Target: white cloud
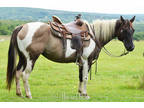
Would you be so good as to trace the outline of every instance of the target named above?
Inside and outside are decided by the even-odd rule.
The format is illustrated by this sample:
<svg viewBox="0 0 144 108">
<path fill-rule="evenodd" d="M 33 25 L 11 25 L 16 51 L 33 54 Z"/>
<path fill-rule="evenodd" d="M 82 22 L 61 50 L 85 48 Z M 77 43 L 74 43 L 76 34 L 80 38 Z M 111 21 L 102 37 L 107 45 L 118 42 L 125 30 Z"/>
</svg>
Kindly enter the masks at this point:
<svg viewBox="0 0 144 108">
<path fill-rule="evenodd" d="M 128 14 L 143 13 L 144 15 L 144 0 L 0 0 L 0 7 L 33 7 L 37 8 L 54 9 L 59 10 L 76 11 L 92 12 L 109 13 L 113 13 Z"/>
</svg>

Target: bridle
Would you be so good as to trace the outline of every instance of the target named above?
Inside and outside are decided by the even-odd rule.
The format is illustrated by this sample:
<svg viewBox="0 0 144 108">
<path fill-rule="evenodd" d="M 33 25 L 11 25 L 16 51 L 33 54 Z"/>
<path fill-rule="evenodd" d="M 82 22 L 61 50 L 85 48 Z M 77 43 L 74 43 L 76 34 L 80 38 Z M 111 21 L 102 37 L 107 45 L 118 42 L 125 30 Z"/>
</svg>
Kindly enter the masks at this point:
<svg viewBox="0 0 144 108">
<path fill-rule="evenodd" d="M 106 54 L 112 57 L 121 57 L 126 55 L 130 52 L 128 51 L 125 50 L 125 48 L 123 53 L 119 55 L 115 55 L 111 53 L 104 47 L 103 46 L 103 50 Z M 94 36 L 92 37 L 96 37 L 96 32 L 95 34 L 94 26 L 89 25 L 91 26 L 90 27 L 92 31 Z M 100 43 L 98 42 L 95 43 L 99 43 L 98 47 L 101 48 L 102 48 L 100 45 Z M 96 41 L 97 41 L 97 39 L 93 39 Z M 96 58 L 96 57 L 95 56 L 95 58 Z M 94 64 L 94 63 L 93 62 L 93 64 Z"/>
<path fill-rule="evenodd" d="M 103 51 L 108 55 L 112 57 L 121 57 L 126 55 L 129 54 L 129 51 L 126 51 L 124 48 L 124 52 L 122 54 L 118 55 L 114 55 L 108 51 L 105 47 L 103 47 Z"/>
<path fill-rule="evenodd" d="M 125 48 L 123 53 L 119 55 L 115 55 L 110 52 L 104 47 L 102 48 L 100 44 L 99 43 L 96 38 L 96 34 L 94 28 L 95 27 L 90 25 L 91 31 L 92 29 L 93 35 L 91 36 L 96 42 L 97 44 L 98 42 L 98 47 L 104 51 L 108 56 L 115 57 L 121 57 L 126 55 L 129 54 L 129 51 L 126 51 Z M 97 72 L 97 59 L 98 59 L 96 55 L 94 58 L 94 62 L 92 62 L 92 66 L 95 62 L 96 65 L 95 66 L 95 76 Z M 90 81 L 91 79 L 91 68 L 90 70 Z M 89 29 L 89 31 L 90 31 L 90 30 Z"/>
</svg>

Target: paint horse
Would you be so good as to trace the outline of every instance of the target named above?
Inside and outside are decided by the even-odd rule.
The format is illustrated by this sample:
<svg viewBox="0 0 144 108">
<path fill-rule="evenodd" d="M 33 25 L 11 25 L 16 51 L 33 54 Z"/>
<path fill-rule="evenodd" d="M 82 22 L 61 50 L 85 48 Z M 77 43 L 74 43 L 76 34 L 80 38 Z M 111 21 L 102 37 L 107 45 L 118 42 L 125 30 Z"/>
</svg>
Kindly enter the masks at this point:
<svg viewBox="0 0 144 108">
<path fill-rule="evenodd" d="M 14 30 L 11 38 L 8 55 L 7 77 L 7 86 L 9 90 L 10 90 L 13 79 L 15 78 L 16 82 L 16 93 L 18 96 L 22 96 L 21 90 L 20 87 L 20 77 L 22 76 L 27 99 L 28 98 L 32 98 L 28 82 L 28 79 L 36 61 L 41 54 L 48 59 L 54 61 L 54 62 L 65 63 L 71 63 L 76 61 L 76 50 L 71 48 L 71 41 L 70 39 L 66 39 L 66 51 L 63 51 L 63 45 L 61 39 L 53 35 L 50 25 L 45 23 L 39 22 L 31 22 L 18 27 Z M 135 19 L 135 15 L 131 20 L 124 19 L 121 15 L 120 19 L 114 20 L 97 20 L 91 23 L 92 24 L 87 23 L 88 28 L 90 33 L 93 34 L 89 41 L 83 41 L 84 46 L 82 55 L 81 60 L 82 58 L 82 65 L 79 66 L 79 84 L 78 91 L 82 97 L 83 96 L 88 97 L 86 87 L 87 87 L 88 73 L 91 67 L 92 63 L 93 60 L 98 58 L 100 52 L 102 47 L 104 46 L 110 41 L 116 37 L 122 42 L 127 50 L 128 51 L 133 51 L 134 47 L 133 41 L 133 37 L 134 29 L 132 25 Z M 18 53 L 19 59 L 17 66 L 16 64 L 16 57 Z M 96 43 L 96 39 L 100 44 L 101 48 L 100 49 Z"/>
</svg>

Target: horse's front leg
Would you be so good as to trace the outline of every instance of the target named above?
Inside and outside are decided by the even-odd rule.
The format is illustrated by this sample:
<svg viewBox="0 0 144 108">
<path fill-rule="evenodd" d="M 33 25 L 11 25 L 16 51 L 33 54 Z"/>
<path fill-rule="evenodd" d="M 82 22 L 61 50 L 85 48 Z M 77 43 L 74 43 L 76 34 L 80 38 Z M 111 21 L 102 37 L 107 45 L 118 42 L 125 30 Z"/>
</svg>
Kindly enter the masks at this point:
<svg viewBox="0 0 144 108">
<path fill-rule="evenodd" d="M 81 96 L 84 96 L 88 98 L 90 97 L 87 95 L 87 87 L 88 75 L 88 71 L 89 67 L 88 64 L 88 60 L 87 59 L 83 59 L 82 57 L 83 67 L 82 71 L 83 75 L 82 73 L 83 83 L 83 92 L 82 90 Z"/>
</svg>

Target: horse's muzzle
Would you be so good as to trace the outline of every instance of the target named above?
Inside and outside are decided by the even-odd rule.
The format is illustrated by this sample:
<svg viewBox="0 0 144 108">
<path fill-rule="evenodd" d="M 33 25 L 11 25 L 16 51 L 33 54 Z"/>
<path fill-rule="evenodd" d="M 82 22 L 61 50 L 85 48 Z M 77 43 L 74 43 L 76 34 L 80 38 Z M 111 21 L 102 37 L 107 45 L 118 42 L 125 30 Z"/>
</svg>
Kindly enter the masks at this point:
<svg viewBox="0 0 144 108">
<path fill-rule="evenodd" d="M 132 46 L 131 46 L 125 49 L 127 49 L 127 51 L 133 51 L 135 47 L 134 45 Z"/>
</svg>

